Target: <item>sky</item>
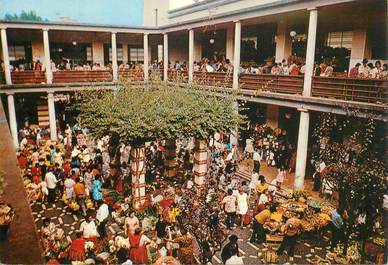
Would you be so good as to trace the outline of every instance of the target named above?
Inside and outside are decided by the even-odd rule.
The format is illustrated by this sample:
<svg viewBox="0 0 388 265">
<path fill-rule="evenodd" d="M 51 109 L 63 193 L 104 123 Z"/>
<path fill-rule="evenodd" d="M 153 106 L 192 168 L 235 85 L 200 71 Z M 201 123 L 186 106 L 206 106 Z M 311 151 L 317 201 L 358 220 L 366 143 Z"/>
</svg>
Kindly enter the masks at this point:
<svg viewBox="0 0 388 265">
<path fill-rule="evenodd" d="M 143 0 L 0 0 L 0 19 L 4 18 L 5 14 L 19 14 L 23 11 L 35 11 L 37 15 L 50 21 L 65 21 L 63 20 L 84 23 L 116 25 L 131 26 L 139 26 L 143 25 L 143 21 L 144 7 Z"/>
</svg>

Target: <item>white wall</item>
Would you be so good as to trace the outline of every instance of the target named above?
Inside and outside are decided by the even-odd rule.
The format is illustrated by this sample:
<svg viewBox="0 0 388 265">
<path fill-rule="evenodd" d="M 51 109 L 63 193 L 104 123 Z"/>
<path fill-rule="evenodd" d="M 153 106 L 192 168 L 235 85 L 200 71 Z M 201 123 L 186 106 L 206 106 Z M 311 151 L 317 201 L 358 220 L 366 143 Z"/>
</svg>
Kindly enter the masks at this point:
<svg viewBox="0 0 388 265">
<path fill-rule="evenodd" d="M 275 62 L 280 62 L 284 59 L 286 59 L 291 55 L 292 51 L 292 42 L 287 25 L 286 21 L 279 21 L 277 25 L 276 43 Z"/>
<path fill-rule="evenodd" d="M 104 65 L 104 53 L 103 44 L 104 43 L 100 42 L 93 41 L 92 44 L 92 53 L 93 63 L 99 63 L 100 65 Z"/>
<path fill-rule="evenodd" d="M 33 61 L 37 61 L 38 59 L 42 64 L 44 61 L 44 57 L 45 57 L 44 53 L 44 49 L 43 42 L 41 41 L 34 41 L 31 43 L 32 51 L 32 55 Z"/>
<path fill-rule="evenodd" d="M 169 9 L 169 0 L 144 0 L 144 26 L 149 27 L 155 27 L 156 15 L 155 9 L 158 9 L 157 14 L 157 20 L 158 26 L 168 24 L 168 20 L 167 13 Z"/>
</svg>

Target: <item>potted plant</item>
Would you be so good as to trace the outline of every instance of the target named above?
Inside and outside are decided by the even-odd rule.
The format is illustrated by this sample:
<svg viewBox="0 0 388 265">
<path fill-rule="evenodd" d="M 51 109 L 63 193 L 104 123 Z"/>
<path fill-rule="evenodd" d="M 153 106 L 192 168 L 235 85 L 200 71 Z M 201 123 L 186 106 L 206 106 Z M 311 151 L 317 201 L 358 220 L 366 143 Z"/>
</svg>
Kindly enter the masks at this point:
<svg viewBox="0 0 388 265">
<path fill-rule="evenodd" d="M 0 240 L 5 240 L 7 236 L 8 229 L 10 224 L 15 217 L 15 213 L 13 209 L 10 205 L 3 201 L 0 201 Z M 0 196 L 3 194 L 5 186 L 4 177 L 4 173 L 0 171 Z"/>
<path fill-rule="evenodd" d="M 5 240 L 7 236 L 7 231 L 8 233 L 9 226 L 13 219 L 14 219 L 15 215 L 13 208 L 8 204 L 4 202 L 0 202 L 0 240 Z"/>
</svg>

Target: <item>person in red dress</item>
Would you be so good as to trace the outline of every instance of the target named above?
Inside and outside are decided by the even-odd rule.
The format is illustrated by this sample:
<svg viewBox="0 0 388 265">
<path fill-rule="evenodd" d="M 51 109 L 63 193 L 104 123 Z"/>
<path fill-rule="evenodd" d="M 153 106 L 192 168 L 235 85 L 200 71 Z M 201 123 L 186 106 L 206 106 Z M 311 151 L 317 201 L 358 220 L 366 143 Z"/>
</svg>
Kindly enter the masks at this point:
<svg viewBox="0 0 388 265">
<path fill-rule="evenodd" d="M 23 153 L 22 152 L 18 158 L 18 162 L 19 166 L 20 169 L 25 170 L 27 165 L 27 161 L 28 163 L 27 159 Z"/>
<path fill-rule="evenodd" d="M 33 181 L 33 182 L 37 184 L 41 182 L 42 178 L 41 173 L 41 169 L 39 165 L 39 163 L 35 163 L 35 164 L 31 169 L 31 173 Z"/>
<path fill-rule="evenodd" d="M 151 240 L 142 233 L 140 228 L 137 228 L 134 234 L 129 234 L 128 236 L 131 247 L 129 253 L 130 259 L 133 263 L 134 264 L 144 264 L 148 263 L 148 259 L 146 246 L 150 241 Z"/>
<path fill-rule="evenodd" d="M 69 257 L 71 261 L 84 261 L 86 257 L 85 254 L 85 239 L 83 239 L 82 234 L 80 231 L 77 231 L 76 236 L 77 238 L 74 240 L 73 241 L 70 247 L 69 253 Z"/>
</svg>

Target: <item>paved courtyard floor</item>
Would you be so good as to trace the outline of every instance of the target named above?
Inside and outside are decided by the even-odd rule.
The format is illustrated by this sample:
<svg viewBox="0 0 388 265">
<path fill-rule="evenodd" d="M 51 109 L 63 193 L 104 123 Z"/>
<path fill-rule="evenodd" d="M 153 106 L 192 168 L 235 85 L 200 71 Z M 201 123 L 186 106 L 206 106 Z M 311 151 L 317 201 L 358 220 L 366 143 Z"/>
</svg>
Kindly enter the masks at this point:
<svg viewBox="0 0 388 265">
<path fill-rule="evenodd" d="M 61 200 L 56 203 L 51 205 L 36 202 L 31 204 L 34 219 L 38 229 L 41 227 L 44 218 L 49 217 L 55 223 L 58 228 L 62 228 L 69 237 L 75 238 L 75 231 L 79 229 L 80 225 L 84 220 L 80 214 L 73 213 Z M 303 235 L 299 240 L 295 252 L 294 260 L 290 262 L 287 253 L 279 257 L 279 263 L 298 264 L 312 263 L 313 260 L 324 259 L 328 250 L 330 234 L 325 231 L 319 234 Z M 250 243 L 249 241 L 252 231 L 249 226 L 245 228 L 235 227 L 232 231 L 228 232 L 222 223 L 225 234 L 236 234 L 239 238 L 239 243 L 240 256 L 243 257 L 245 264 L 257 264 L 264 263 L 262 260 L 264 254 L 269 250 L 278 248 L 279 244 L 275 242 L 269 242 L 259 245 Z M 114 223 L 111 218 L 107 226 L 108 236 L 115 235 L 125 235 L 122 229 L 123 225 Z M 265 175 L 268 181 L 272 180 L 276 175 L 277 169 L 272 167 L 268 167 L 262 166 L 261 174 Z M 250 173 L 250 162 L 243 162 L 239 169 L 240 173 L 235 175 L 248 177 Z M 284 187 L 288 188 L 292 188 L 293 180 L 293 175 L 289 174 L 285 180 Z M 222 264 L 219 251 L 213 258 L 213 264 Z M 306 180 L 306 190 L 311 190 L 311 181 Z M 316 192 L 311 194 L 316 197 Z"/>
</svg>

